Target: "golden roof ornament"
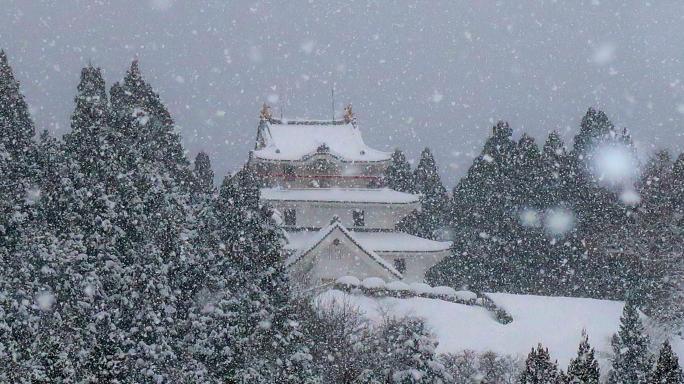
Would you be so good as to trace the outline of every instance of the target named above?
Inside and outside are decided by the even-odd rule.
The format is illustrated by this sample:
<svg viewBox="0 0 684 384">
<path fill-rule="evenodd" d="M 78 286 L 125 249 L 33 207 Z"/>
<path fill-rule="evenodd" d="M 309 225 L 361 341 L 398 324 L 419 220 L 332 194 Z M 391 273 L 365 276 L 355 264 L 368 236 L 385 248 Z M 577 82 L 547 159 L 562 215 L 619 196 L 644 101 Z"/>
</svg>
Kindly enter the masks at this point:
<svg viewBox="0 0 684 384">
<path fill-rule="evenodd" d="M 271 107 L 265 103 L 264 103 L 260 112 L 260 119 L 263 120 L 270 120 L 272 117 L 271 111 Z"/>
<path fill-rule="evenodd" d="M 350 123 L 354 120 L 354 116 L 351 103 L 350 105 L 349 103 L 344 109 L 344 122 L 346 123 Z"/>
</svg>

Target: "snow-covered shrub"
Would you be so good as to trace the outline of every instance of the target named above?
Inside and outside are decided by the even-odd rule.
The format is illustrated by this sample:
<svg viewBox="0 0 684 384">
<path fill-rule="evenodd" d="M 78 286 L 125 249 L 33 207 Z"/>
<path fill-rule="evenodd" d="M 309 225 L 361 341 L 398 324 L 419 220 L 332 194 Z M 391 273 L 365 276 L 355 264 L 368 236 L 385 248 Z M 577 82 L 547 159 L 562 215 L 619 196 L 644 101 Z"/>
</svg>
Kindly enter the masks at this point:
<svg viewBox="0 0 684 384">
<path fill-rule="evenodd" d="M 379 291 L 385 288 L 385 284 L 384 280 L 378 277 L 367 277 L 369 278 L 365 278 L 362 282 L 362 286 L 368 290 Z"/>
</svg>

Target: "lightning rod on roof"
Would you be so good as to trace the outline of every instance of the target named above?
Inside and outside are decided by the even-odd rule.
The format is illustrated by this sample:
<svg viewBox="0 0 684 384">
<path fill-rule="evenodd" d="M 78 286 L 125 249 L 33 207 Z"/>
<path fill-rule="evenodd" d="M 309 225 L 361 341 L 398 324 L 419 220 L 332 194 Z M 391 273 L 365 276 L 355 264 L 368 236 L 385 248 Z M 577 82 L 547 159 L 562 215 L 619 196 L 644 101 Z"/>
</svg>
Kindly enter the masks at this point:
<svg viewBox="0 0 684 384">
<path fill-rule="evenodd" d="M 334 124 L 335 117 L 334 119 L 335 113 L 335 109 L 334 90 L 334 83 L 332 83 L 331 88 L 331 116 L 332 118 L 331 120 Z"/>
</svg>

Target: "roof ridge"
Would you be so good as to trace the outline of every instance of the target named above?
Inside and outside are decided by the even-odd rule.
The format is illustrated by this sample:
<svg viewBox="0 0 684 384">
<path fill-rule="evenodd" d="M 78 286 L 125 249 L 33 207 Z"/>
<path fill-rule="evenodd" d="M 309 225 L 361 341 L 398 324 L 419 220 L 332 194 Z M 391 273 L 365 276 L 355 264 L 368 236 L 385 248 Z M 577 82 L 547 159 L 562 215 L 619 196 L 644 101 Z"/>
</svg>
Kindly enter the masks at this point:
<svg viewBox="0 0 684 384">
<path fill-rule="evenodd" d="M 334 120 L 324 119 L 319 120 L 317 119 L 303 119 L 299 118 L 291 119 L 286 118 L 278 119 L 274 118 L 270 118 L 266 120 L 269 124 L 286 125 L 344 125 L 348 124 L 353 125 L 353 124 L 342 119 L 341 120 L 335 119 Z"/>
<path fill-rule="evenodd" d="M 320 229 L 316 240 L 311 242 L 311 244 L 297 252 L 285 262 L 286 267 L 288 267 L 301 259 L 325 239 L 333 230 L 337 228 L 349 239 L 378 264 L 400 279 L 403 279 L 403 275 L 374 251 L 365 247 L 359 240 L 355 238 L 349 230 L 338 220 L 333 219 L 329 225 Z"/>
</svg>

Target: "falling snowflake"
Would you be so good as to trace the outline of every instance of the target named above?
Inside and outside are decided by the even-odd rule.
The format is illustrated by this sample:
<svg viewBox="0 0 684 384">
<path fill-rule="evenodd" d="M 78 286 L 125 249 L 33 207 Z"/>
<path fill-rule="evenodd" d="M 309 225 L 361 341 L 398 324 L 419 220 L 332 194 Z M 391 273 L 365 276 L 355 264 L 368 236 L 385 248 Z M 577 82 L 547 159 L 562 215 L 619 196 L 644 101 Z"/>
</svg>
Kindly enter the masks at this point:
<svg viewBox="0 0 684 384">
<path fill-rule="evenodd" d="M 547 210 L 544 219 L 544 227 L 551 235 L 561 235 L 570 231 L 574 226 L 575 219 L 573 213 L 567 209 L 559 208 Z"/>
<path fill-rule="evenodd" d="M 523 226 L 530 227 L 541 227 L 541 219 L 538 211 L 534 209 L 525 209 L 520 212 L 520 222 Z"/>
<path fill-rule="evenodd" d="M 45 291 L 40 293 L 36 296 L 36 303 L 39 309 L 43 311 L 47 311 L 51 310 L 56 300 L 53 294 L 49 292 Z"/>
</svg>

